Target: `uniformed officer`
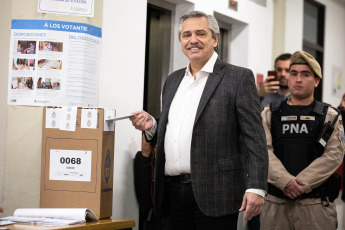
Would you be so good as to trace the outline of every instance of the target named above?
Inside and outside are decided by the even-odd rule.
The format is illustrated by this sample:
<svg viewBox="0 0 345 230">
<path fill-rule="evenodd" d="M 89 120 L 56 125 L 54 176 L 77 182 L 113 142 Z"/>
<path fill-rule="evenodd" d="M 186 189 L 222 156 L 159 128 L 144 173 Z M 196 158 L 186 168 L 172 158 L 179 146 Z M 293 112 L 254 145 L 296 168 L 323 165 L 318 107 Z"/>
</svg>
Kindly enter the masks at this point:
<svg viewBox="0 0 345 230">
<path fill-rule="evenodd" d="M 268 193 L 261 216 L 261 229 L 269 230 L 277 229 L 282 230 L 287 229 L 320 230 L 337 228 L 337 216 L 334 201 L 338 194 L 339 179 L 334 173 L 342 162 L 344 154 L 344 133 L 341 117 L 336 109 L 324 103 L 314 100 L 313 94 L 322 77 L 320 64 L 311 55 L 303 51 L 296 51 L 291 58 L 289 81 L 288 85 L 291 93 L 291 97 L 278 103 L 265 106 L 262 111 L 262 121 L 265 129 L 269 156 Z"/>
</svg>

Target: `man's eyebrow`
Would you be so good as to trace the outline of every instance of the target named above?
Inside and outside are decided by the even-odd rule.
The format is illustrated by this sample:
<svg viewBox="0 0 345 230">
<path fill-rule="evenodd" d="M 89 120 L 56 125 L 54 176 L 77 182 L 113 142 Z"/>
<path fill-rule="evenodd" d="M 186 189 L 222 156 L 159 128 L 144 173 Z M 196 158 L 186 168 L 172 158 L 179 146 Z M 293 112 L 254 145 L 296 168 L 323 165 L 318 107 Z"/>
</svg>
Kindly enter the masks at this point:
<svg viewBox="0 0 345 230">
<path fill-rule="evenodd" d="M 208 32 L 206 30 L 202 29 L 198 30 L 195 31 L 196 32 Z M 182 34 L 186 33 L 190 33 L 194 31 L 189 31 L 190 30 L 186 31 L 183 31 Z"/>
</svg>

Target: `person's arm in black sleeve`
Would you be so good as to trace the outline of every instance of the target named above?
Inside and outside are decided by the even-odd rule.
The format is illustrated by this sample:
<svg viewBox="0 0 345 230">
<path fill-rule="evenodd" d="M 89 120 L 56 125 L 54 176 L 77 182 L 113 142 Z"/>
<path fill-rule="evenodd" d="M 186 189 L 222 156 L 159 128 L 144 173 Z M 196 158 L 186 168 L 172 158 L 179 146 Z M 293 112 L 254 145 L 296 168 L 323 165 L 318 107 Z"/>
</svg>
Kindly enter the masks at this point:
<svg viewBox="0 0 345 230">
<path fill-rule="evenodd" d="M 153 204 L 151 196 L 151 191 L 152 175 L 153 169 L 151 157 L 143 156 L 142 152 L 138 151 L 135 157 L 134 162 L 134 183 L 136 195 L 139 203 L 140 208 L 142 211 L 147 212 L 153 207 Z"/>
</svg>

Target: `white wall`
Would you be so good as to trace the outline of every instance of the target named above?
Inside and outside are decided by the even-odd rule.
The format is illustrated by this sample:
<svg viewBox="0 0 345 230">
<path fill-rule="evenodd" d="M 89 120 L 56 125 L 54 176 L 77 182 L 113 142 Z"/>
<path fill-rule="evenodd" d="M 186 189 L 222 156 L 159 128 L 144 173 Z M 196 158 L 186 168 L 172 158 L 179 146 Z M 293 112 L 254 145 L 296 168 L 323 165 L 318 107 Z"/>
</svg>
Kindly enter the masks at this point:
<svg viewBox="0 0 345 230">
<path fill-rule="evenodd" d="M 99 106 L 115 108 L 117 111 L 117 115 L 122 115 L 129 114 L 133 111 L 142 109 L 143 105 L 144 68 L 145 60 L 146 14 L 147 1 L 139 0 L 129 0 L 123 1 L 103 0 L 103 27 L 101 73 L 99 92 Z M 133 128 L 129 120 L 123 120 L 116 123 L 115 140 L 114 173 L 113 218 L 134 218 L 138 217 L 138 207 L 134 192 L 133 171 L 133 160 L 135 155 L 141 148 L 141 133 Z"/>
<path fill-rule="evenodd" d="M 286 18 L 285 23 L 286 21 L 285 34 L 285 51 L 288 52 L 292 53 L 298 50 L 302 50 L 303 42 L 303 1 L 299 0 L 287 0 L 286 3 Z"/>
<path fill-rule="evenodd" d="M 319 2 L 326 5 L 325 22 L 325 46 L 324 50 L 323 89 L 323 100 L 326 102 L 331 104 L 336 107 L 340 104 L 341 97 L 332 96 L 332 67 L 342 68 L 342 77 L 345 78 L 345 44 L 344 40 L 345 36 L 345 7 L 342 7 L 338 4 L 333 1 L 321 0 Z M 345 89 L 343 85 L 343 93 L 345 93 Z"/>
</svg>

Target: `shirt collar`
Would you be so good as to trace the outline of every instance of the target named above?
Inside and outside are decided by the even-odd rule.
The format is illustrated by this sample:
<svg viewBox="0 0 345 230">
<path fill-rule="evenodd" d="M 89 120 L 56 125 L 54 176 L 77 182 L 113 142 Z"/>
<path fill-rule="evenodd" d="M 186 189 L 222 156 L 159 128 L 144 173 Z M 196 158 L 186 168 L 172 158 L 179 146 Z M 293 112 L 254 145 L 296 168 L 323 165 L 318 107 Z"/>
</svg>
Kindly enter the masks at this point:
<svg viewBox="0 0 345 230">
<path fill-rule="evenodd" d="M 200 71 L 204 72 L 211 73 L 213 72 L 214 66 L 217 60 L 218 56 L 219 55 L 215 52 L 213 52 L 213 55 L 211 57 L 203 67 Z M 193 75 L 190 72 L 189 66 L 190 68 L 190 63 L 188 62 L 186 70 L 186 75 Z"/>
<path fill-rule="evenodd" d="M 290 96 L 287 101 L 287 104 L 291 106 L 293 106 L 291 102 L 291 96 Z M 313 101 L 309 104 L 305 106 L 307 106 L 311 105 L 315 100 L 313 98 Z"/>
</svg>

